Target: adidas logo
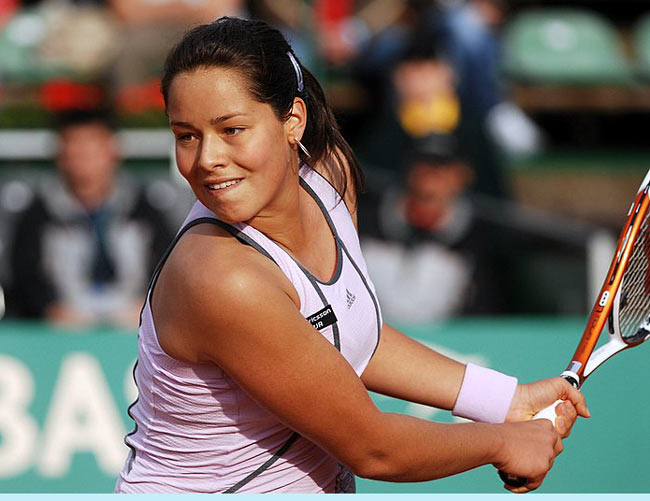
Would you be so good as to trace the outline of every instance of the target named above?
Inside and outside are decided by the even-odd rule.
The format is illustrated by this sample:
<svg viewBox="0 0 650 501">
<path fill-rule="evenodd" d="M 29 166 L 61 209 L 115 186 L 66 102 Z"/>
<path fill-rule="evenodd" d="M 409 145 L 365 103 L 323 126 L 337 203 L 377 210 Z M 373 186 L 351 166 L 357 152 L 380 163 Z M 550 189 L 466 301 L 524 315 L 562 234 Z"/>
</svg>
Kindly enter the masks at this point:
<svg viewBox="0 0 650 501">
<path fill-rule="evenodd" d="M 346 294 L 347 308 L 350 309 L 356 299 L 356 295 L 352 294 L 349 290 L 346 289 Z"/>
</svg>

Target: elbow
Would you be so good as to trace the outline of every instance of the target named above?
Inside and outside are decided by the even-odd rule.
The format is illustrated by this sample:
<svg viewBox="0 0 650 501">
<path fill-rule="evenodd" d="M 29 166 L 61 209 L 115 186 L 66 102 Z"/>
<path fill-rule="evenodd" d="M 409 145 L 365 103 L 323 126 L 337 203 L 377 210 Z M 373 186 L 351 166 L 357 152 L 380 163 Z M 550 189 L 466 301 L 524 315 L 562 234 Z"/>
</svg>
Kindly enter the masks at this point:
<svg viewBox="0 0 650 501">
<path fill-rule="evenodd" d="M 358 477 L 375 480 L 400 482 L 409 480 L 413 474 L 413 458 L 405 444 L 405 437 L 403 426 L 399 426 L 403 417 L 387 413 L 380 413 L 376 416 L 371 416 L 365 419 L 357 426 L 346 429 L 336 442 L 340 446 L 330 450 L 335 458 L 344 464 Z"/>
<path fill-rule="evenodd" d="M 355 453 L 341 460 L 356 476 L 367 479 L 387 481 L 397 481 L 401 475 L 402 468 L 397 463 L 395 455 L 390 453 L 388 449 L 383 449 L 380 444 L 375 443 L 369 446 L 357 443 L 353 446 Z"/>
<path fill-rule="evenodd" d="M 390 481 L 394 479 L 393 473 L 388 465 L 381 461 L 379 461 L 374 458 L 370 458 L 360 461 L 358 461 L 349 467 L 356 477 L 357 476 L 361 478 L 373 480 Z"/>
</svg>

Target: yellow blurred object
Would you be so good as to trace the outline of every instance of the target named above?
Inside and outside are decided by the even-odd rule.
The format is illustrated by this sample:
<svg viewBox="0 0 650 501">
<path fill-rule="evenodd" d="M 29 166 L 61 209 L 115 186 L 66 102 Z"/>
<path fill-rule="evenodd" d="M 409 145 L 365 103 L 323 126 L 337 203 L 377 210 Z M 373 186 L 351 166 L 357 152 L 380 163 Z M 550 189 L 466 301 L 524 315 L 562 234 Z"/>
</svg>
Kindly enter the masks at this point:
<svg viewBox="0 0 650 501">
<path fill-rule="evenodd" d="M 449 133 L 455 130 L 458 124 L 460 116 L 460 106 L 457 97 L 451 93 L 446 95 L 436 95 L 427 103 L 416 101 L 409 101 L 405 102 L 400 106 L 398 114 L 400 123 L 405 131 L 411 136 L 420 137 L 433 133 Z"/>
</svg>

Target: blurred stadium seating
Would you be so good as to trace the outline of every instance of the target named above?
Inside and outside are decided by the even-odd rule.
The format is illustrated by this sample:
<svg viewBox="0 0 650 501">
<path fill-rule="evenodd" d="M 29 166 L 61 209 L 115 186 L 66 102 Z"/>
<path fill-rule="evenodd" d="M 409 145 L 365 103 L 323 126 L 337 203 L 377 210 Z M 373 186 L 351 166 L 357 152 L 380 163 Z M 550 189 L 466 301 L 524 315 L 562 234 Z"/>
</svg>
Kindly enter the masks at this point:
<svg viewBox="0 0 650 501">
<path fill-rule="evenodd" d="M 518 14 L 509 22 L 504 39 L 504 66 L 507 76 L 518 82 L 542 84 L 574 84 L 585 85 L 626 84 L 631 82 L 632 76 L 619 35 L 614 26 L 607 20 L 596 14 L 586 10 L 563 8 L 537 8 L 524 11 Z"/>
</svg>

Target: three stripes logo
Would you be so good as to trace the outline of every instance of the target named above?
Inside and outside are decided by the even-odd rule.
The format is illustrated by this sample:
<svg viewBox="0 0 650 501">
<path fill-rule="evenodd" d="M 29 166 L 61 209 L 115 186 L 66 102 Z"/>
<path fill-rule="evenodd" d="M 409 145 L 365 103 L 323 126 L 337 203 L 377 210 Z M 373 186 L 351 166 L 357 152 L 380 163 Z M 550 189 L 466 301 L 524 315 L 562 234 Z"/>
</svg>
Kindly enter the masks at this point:
<svg viewBox="0 0 650 501">
<path fill-rule="evenodd" d="M 352 293 L 346 288 L 346 298 L 348 311 L 352 306 L 353 304 L 356 299 L 356 295 L 355 295 Z"/>
</svg>

